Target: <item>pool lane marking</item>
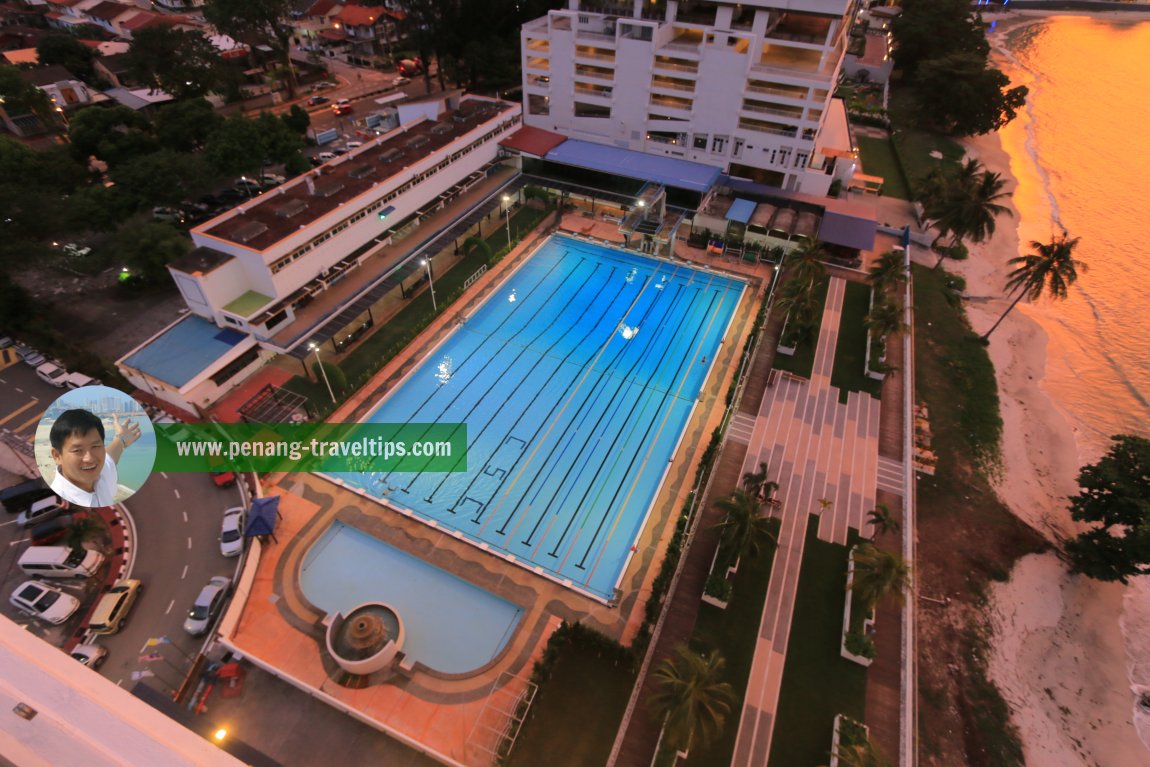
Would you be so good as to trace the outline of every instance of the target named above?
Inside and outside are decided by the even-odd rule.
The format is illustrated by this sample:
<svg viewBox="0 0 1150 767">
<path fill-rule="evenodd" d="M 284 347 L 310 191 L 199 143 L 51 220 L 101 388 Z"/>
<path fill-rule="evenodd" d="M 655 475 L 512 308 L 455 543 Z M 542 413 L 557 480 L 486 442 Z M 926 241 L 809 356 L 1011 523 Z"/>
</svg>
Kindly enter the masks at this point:
<svg viewBox="0 0 1150 767">
<path fill-rule="evenodd" d="M 552 417 L 545 433 L 536 443 L 531 453 L 523 463 L 510 485 L 505 488 L 491 515 L 480 531 L 480 536 L 512 491 L 544 443 L 546 443 L 551 433 L 576 395 L 589 377 L 599 359 L 606 351 L 619 327 L 624 323 L 642 296 L 652 284 L 654 276 L 658 274 L 664 265 L 660 261 L 660 266 L 656 268 L 622 316 L 612 332 L 607 337 L 592 360 L 585 367 L 583 374 L 564 401 L 558 414 Z M 681 267 L 676 263 L 672 277 Z"/>
<path fill-rule="evenodd" d="M 585 582 L 589 584 L 594 576 L 596 570 L 600 563 L 609 543 L 613 536 L 622 517 L 622 509 L 626 508 L 630 501 L 630 498 L 638 482 L 638 475 L 632 483 L 627 496 L 623 504 L 620 508 L 620 512 L 616 514 L 615 519 L 602 545 L 600 546 L 599 553 L 589 573 Z M 644 460 L 644 466 L 650 453 L 662 432 L 670 413 L 669 408 L 660 426 L 659 432 L 648 451 L 648 455 Z M 710 321 L 708 323 L 708 333 L 718 315 L 717 310 L 712 313 Z M 675 396 L 678 397 L 686 383 L 687 376 L 685 375 Z M 734 283 L 728 279 L 727 285 L 724 289 L 723 294 L 724 298 Z M 697 359 L 699 350 L 697 348 L 695 356 L 692 360 Z M 744 289 L 740 287 L 740 295 Z M 652 504 L 656 499 L 652 499 Z M 700 340 L 700 348 L 702 342 Z"/>
<path fill-rule="evenodd" d="M 688 340 L 687 347 L 695 346 L 695 353 L 689 360 L 684 354 L 672 380 L 680 380 L 679 389 L 673 395 L 669 388 L 663 391 L 660 401 L 656 403 L 658 411 L 664 411 L 664 424 L 671 415 L 686 377 L 683 373 L 684 368 L 689 371 L 698 355 L 699 347 L 706 338 L 710 328 L 702 329 L 696 323 L 694 336 Z M 647 452 L 638 463 L 639 468 L 631 481 L 631 485 L 618 512 L 620 517 L 628 505 L 631 496 L 644 472 L 649 459 L 657 444 L 662 428 L 656 434 L 654 439 L 649 439 L 655 420 L 647 420 L 642 442 L 648 445 Z M 616 501 L 639 456 L 637 452 L 630 456 L 628 466 L 604 511 L 594 535 L 582 560 L 576 567 L 584 570 L 583 563 L 602 529 L 602 525 Z M 568 559 L 573 552 L 589 520 L 593 508 L 598 508 L 598 504 L 590 504 L 580 503 L 581 507 L 585 508 L 575 533 L 564 554 L 560 564 L 560 569 L 566 567 Z M 658 391 L 657 387 L 646 387 L 636 399 L 635 406 L 644 400 L 643 407 L 651 404 Z M 555 544 L 552 555 L 556 555 L 576 519 L 572 518 L 560 539 Z M 696 298 L 705 298 L 714 279 L 713 273 Z M 611 469 L 615 469 L 623 458 L 622 454 L 616 453 Z M 628 437 L 632 436 L 639 427 L 638 421 L 633 421 Z M 598 500 L 606 486 L 601 484 Z M 604 463 L 612 453 L 604 453 Z M 609 542 L 609 537 L 600 546 L 605 547 Z M 711 296 L 710 307 L 714 306 L 715 300 Z M 691 301 L 691 308 L 696 307 L 696 301 Z M 668 357 L 665 353 L 660 363 Z M 616 441 L 621 431 L 616 434 Z M 670 407 L 666 404 L 670 400 Z"/>
<path fill-rule="evenodd" d="M 0 419 L 0 426 L 11 420 L 24 411 L 38 404 L 39 400 L 34 397 L 31 401 L 22 406 Z"/>
<path fill-rule="evenodd" d="M 559 321 L 570 306 L 569 301 L 561 311 L 557 314 L 527 343 L 517 344 L 519 352 L 503 372 L 505 377 L 514 364 L 530 351 L 534 351 L 534 344 L 552 328 L 558 325 Z M 490 355 L 487 363 L 475 373 L 443 409 L 443 413 L 447 412 L 452 403 L 456 402 L 465 395 L 483 372 L 498 358 L 499 352 L 507 348 L 510 342 L 505 342 L 496 353 Z M 550 353 L 576 326 L 572 325 L 565 329 L 543 352 L 537 352 L 538 356 L 536 360 L 520 381 L 520 385 L 535 371 L 544 360 L 549 358 Z M 473 445 L 495 421 L 495 417 L 510 399 L 510 394 L 492 414 L 482 428 L 476 433 L 468 432 L 468 439 Z M 599 270 L 600 265 L 596 264 L 591 272 L 583 281 L 573 298 L 581 294 L 590 282 L 595 273 Z M 450 478 L 450 474 L 446 474 L 431 491 L 426 500 L 429 504 L 434 496 Z M 482 398 L 478 398 L 467 412 L 463 414 L 457 419 L 461 422 L 467 422 L 468 417 L 480 406 Z M 483 473 L 482 470 L 475 474 L 465 490 L 464 494 L 470 490 L 475 480 Z M 408 483 L 408 490 L 420 477 L 416 476 Z M 488 466 L 496 451 L 483 464 L 484 469 Z M 448 508 L 453 513 L 458 500 Z M 610 283 L 610 274 L 604 282 L 604 286 Z M 573 353 L 574 349 L 564 358 L 564 362 Z M 595 292 L 590 297 L 593 302 L 596 296 Z M 481 342 L 480 347 L 486 345 Z M 621 287 L 619 293 L 623 292 Z M 455 466 L 459 463 L 457 459 Z"/>
<path fill-rule="evenodd" d="M 630 410 L 620 426 L 613 434 L 611 449 L 617 444 L 618 436 L 626 424 L 634 415 L 636 405 L 642 401 L 644 393 L 651 389 L 657 375 L 674 347 L 674 328 L 669 326 L 667 319 L 673 311 L 682 311 L 679 305 L 684 305 L 689 309 L 695 300 L 685 299 L 694 277 L 685 284 L 676 286 L 675 294 L 670 306 L 658 319 L 657 329 L 646 335 L 649 340 L 636 357 L 625 374 L 618 376 L 602 376 L 600 380 L 605 380 L 613 377 L 617 379 L 615 391 L 606 397 L 608 405 L 599 412 L 596 421 L 574 459 L 566 463 L 567 469 L 550 501 L 543 506 L 545 510 L 551 508 L 558 496 L 558 491 L 567 481 L 572 472 L 577 470 L 575 485 L 577 485 L 586 468 L 580 461 L 586 449 L 592 444 L 590 440 L 604 428 L 599 440 L 612 435 L 609 428 L 604 429 L 605 418 L 608 427 L 616 420 L 620 411 L 624 405 L 630 404 Z M 594 411 L 590 400 L 605 396 L 606 386 L 598 397 L 593 397 L 595 389 L 581 402 L 580 409 L 587 408 L 587 415 L 576 424 L 573 419 L 565 433 L 571 433 L 571 426 L 579 426 L 578 432 L 587 419 Z M 650 360 L 659 348 L 663 351 L 643 383 L 631 378 L 644 362 Z M 574 513 L 571 514 L 564 532 L 556 546 L 560 545 L 570 528 L 571 521 L 578 515 L 578 509 L 595 483 L 592 479 Z M 542 516 L 531 532 L 522 543 L 529 545 L 538 529 Z M 601 452 L 600 468 L 610 455 L 610 450 Z M 670 343 L 660 343 L 665 341 L 663 332 L 667 330 L 671 330 Z M 638 392 L 634 399 L 622 396 L 636 388 Z M 535 551 L 543 544 L 549 533 L 546 533 L 536 546 Z M 555 516 L 559 515 L 565 504 L 564 500 L 555 512 Z M 590 459 L 595 458 L 600 454 L 593 450 Z M 544 465 L 552 463 L 553 459 L 549 456 Z M 553 550 L 550 554 L 554 558 L 558 554 Z"/>
</svg>

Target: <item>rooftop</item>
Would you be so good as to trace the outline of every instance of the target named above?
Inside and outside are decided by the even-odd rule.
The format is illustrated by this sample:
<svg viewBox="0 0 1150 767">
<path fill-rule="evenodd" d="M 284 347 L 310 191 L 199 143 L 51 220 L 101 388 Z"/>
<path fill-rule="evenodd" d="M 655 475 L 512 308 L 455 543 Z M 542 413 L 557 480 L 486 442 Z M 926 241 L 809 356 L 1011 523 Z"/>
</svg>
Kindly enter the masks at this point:
<svg viewBox="0 0 1150 767">
<path fill-rule="evenodd" d="M 222 329 L 209 321 L 195 315 L 189 315 L 171 326 L 122 360 L 123 364 L 136 369 L 151 377 L 179 388 L 186 384 L 216 361 L 228 353 L 239 343 L 248 339 L 245 334 L 231 329 Z"/>
<path fill-rule="evenodd" d="M 524 126 L 510 136 L 500 141 L 500 145 L 517 151 L 521 153 L 538 157 L 543 157 L 553 149 L 567 140 L 563 135 L 531 126 Z"/>
<path fill-rule="evenodd" d="M 511 103 L 482 99 L 468 99 L 456 111 L 446 110 L 438 120 L 425 120 L 409 124 L 387 136 L 368 143 L 351 154 L 337 158 L 238 207 L 230 213 L 192 231 L 259 251 L 264 250 L 382 183 L 490 119 L 513 108 Z"/>
<path fill-rule="evenodd" d="M 667 186 L 703 193 L 709 190 L 721 174 L 719 169 L 704 164 L 579 140 L 569 139 L 547 153 L 545 159 L 554 162 L 653 182 Z"/>
<path fill-rule="evenodd" d="M 381 6 L 370 6 L 346 5 L 334 19 L 348 26 L 371 26 L 378 22 L 385 13 L 385 8 Z"/>
</svg>

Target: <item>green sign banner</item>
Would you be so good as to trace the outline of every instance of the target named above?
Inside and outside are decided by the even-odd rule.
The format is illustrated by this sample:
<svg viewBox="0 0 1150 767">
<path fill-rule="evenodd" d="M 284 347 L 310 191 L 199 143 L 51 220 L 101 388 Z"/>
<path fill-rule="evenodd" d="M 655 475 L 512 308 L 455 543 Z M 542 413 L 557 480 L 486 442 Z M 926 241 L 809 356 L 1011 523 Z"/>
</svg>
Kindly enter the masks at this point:
<svg viewBox="0 0 1150 767">
<path fill-rule="evenodd" d="M 241 424 L 194 423 L 190 424 L 156 424 L 157 452 L 154 470 L 169 472 L 220 472 L 224 471 L 287 472 L 456 472 L 467 470 L 467 436 L 466 423 L 355 423 Z"/>
</svg>

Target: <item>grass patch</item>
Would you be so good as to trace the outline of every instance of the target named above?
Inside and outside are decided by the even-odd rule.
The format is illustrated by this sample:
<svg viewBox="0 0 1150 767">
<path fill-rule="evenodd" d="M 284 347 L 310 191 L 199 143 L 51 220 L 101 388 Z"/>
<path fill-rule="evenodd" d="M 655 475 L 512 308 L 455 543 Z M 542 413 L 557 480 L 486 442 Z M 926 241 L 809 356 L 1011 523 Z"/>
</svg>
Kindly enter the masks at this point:
<svg viewBox="0 0 1150 767">
<path fill-rule="evenodd" d="M 1000 444 L 1002 427 L 994 368 L 987 352 L 958 308 L 960 297 L 947 285 L 950 274 L 913 264 L 915 316 L 917 329 L 916 362 L 918 396 L 949 405 L 938 412 L 931 410 L 932 450 L 940 457 L 936 481 L 949 480 L 947 473 L 955 464 L 957 455 L 973 456 L 977 466 L 989 476 L 996 474 L 1000 465 Z"/>
<path fill-rule="evenodd" d="M 809 342 L 797 346 L 794 355 L 776 354 L 774 358 L 774 367 L 794 374 L 809 379 L 813 369 L 813 365 L 819 331 L 819 327 L 816 327 Z M 829 278 L 824 277 L 815 290 L 815 295 L 818 305 L 817 314 L 820 318 L 820 327 L 829 285 Z"/>
<path fill-rule="evenodd" d="M 865 374 L 865 363 L 867 330 L 863 322 L 869 308 L 871 288 L 865 284 L 848 281 L 845 288 L 838 339 L 830 384 L 840 389 L 840 402 L 845 404 L 848 392 L 865 392 L 876 398 L 881 396 L 882 382 L 869 378 Z"/>
<path fill-rule="evenodd" d="M 818 516 L 809 517 L 798 592 L 801 596 L 795 604 L 769 763 L 776 767 L 810 767 L 828 763 L 835 715 L 843 713 L 859 722 L 864 721 L 867 670 L 841 656 L 840 649 L 849 547 L 858 541 L 857 532 L 852 529 L 847 546 L 826 543 L 817 539 Z"/>
<path fill-rule="evenodd" d="M 945 168 L 957 166 L 965 154 L 961 145 L 946 136 L 914 128 L 914 108 L 911 90 L 906 87 L 892 89 L 889 104 L 889 113 L 893 124 L 898 126 L 892 133 L 892 141 L 907 182 L 912 193 L 921 179 L 941 164 Z M 944 157 L 940 160 L 931 156 L 932 151 L 940 153 Z"/>
<path fill-rule="evenodd" d="M 551 668 L 549 679 L 542 685 L 512 752 L 504 762 L 509 767 L 577 767 L 606 764 L 635 680 L 633 665 L 585 643 L 573 641 L 565 644 Z"/>
<path fill-rule="evenodd" d="M 770 555 L 764 554 L 755 560 L 742 562 L 733 582 L 732 596 L 725 611 L 708 604 L 701 604 L 692 645 L 700 649 L 718 648 L 727 662 L 725 680 L 731 684 L 738 702 L 728 718 L 721 737 L 706 748 L 698 747 L 692 748 L 686 767 L 706 767 L 729 764 L 733 755 L 742 704 L 751 668 L 774 558 L 773 549 Z M 778 534 L 779 520 L 773 520 L 772 533 Z"/>
<path fill-rule="evenodd" d="M 909 185 L 900 166 L 890 139 L 861 135 L 857 137 L 863 172 L 869 175 L 881 176 L 883 180 L 882 195 L 907 200 L 911 199 Z"/>
</svg>

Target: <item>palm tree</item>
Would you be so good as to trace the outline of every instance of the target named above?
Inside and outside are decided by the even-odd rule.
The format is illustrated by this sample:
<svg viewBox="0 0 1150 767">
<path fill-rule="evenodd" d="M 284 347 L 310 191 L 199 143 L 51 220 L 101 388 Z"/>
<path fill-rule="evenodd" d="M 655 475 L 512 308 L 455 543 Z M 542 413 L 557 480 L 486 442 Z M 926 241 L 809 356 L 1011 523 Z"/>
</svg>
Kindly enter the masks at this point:
<svg viewBox="0 0 1150 767">
<path fill-rule="evenodd" d="M 901 530 L 901 524 L 893 515 L 889 508 L 883 504 L 877 504 L 875 508 L 867 513 L 868 520 L 873 529 L 872 538 L 892 532 L 896 534 Z"/>
<path fill-rule="evenodd" d="M 903 321 L 903 309 L 897 303 L 884 301 L 874 303 L 863 322 L 875 337 L 884 339 L 893 334 L 906 329 L 907 325 Z"/>
<path fill-rule="evenodd" d="M 729 497 L 716 500 L 714 505 L 725 512 L 724 520 L 716 526 L 719 530 L 723 545 L 728 553 L 755 560 L 767 545 L 773 545 L 775 541 L 769 517 L 763 514 L 762 503 L 757 495 L 740 489 L 735 491 Z"/>
<path fill-rule="evenodd" d="M 958 170 L 930 192 L 932 197 L 923 205 L 927 216 L 934 219 L 941 236 L 950 233 L 953 246 L 960 245 L 963 239 L 969 238 L 975 242 L 981 242 L 994 234 L 996 227 L 996 217 L 1004 213 L 1011 215 L 1010 209 L 999 203 L 1010 196 L 1003 189 L 1006 183 L 1000 174 L 985 170 L 977 159 L 968 159 Z M 940 266 L 945 255 L 941 253 L 935 269 Z"/>
<path fill-rule="evenodd" d="M 787 254 L 785 263 L 792 278 L 813 284 L 818 282 L 826 273 L 825 267 L 822 262 L 826 257 L 826 253 L 821 243 L 816 238 L 805 236 L 798 241 L 798 246 Z"/>
<path fill-rule="evenodd" d="M 903 253 L 896 251 L 887 251 L 878 258 L 869 270 L 869 280 L 875 292 L 880 295 L 884 293 L 889 286 L 898 285 L 906 282 L 907 278 Z"/>
<path fill-rule="evenodd" d="M 887 597 L 892 597 L 901 604 L 910 585 L 910 570 L 905 561 L 897 554 L 880 549 L 867 542 L 856 547 L 854 551 L 854 571 L 851 589 L 854 594 L 869 609 L 873 609 L 878 602 Z"/>
<path fill-rule="evenodd" d="M 767 480 L 767 464 L 764 462 L 759 462 L 758 472 L 748 472 L 743 475 L 743 489 L 747 492 L 760 500 L 764 501 L 771 497 L 778 488 L 778 483 Z"/>
<path fill-rule="evenodd" d="M 85 542 L 98 536 L 102 531 L 103 527 L 101 523 L 89 516 L 80 516 L 74 520 L 68 529 L 63 541 L 64 545 L 74 549 L 82 548 Z"/>
<path fill-rule="evenodd" d="M 861 743 L 845 746 L 840 746 L 836 754 L 840 767 L 890 767 L 890 763 L 878 748 L 869 739 Z"/>
<path fill-rule="evenodd" d="M 653 673 L 660 686 L 651 698 L 651 706 L 658 715 L 665 718 L 668 743 L 681 750 L 689 750 L 697 738 L 701 746 L 714 740 L 722 731 L 725 720 L 736 700 L 730 683 L 719 681 L 726 662 L 717 649 L 701 655 L 682 644 L 675 647 L 673 656 L 664 660 Z"/>
<path fill-rule="evenodd" d="M 1007 293 L 1018 289 L 1017 296 L 995 323 L 981 338 L 984 343 L 1019 301 L 1026 295 L 1031 301 L 1038 300 L 1045 291 L 1052 298 L 1061 300 L 1067 297 L 1069 287 L 1076 282 L 1079 270 L 1085 273 L 1088 269 L 1087 264 L 1074 258 L 1073 253 L 1081 238 L 1070 238 L 1064 233 L 1046 244 L 1036 241 L 1029 243 L 1034 253 L 1012 258 L 1007 262 L 1016 267 L 1009 275 L 1006 285 Z"/>
</svg>

